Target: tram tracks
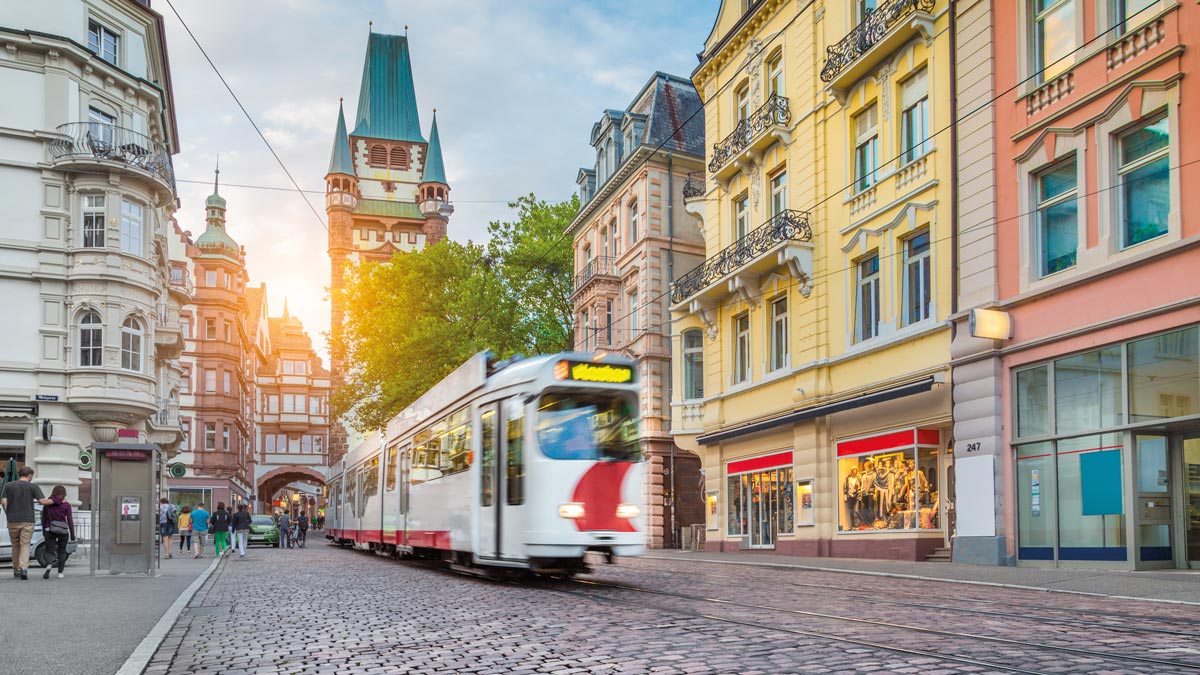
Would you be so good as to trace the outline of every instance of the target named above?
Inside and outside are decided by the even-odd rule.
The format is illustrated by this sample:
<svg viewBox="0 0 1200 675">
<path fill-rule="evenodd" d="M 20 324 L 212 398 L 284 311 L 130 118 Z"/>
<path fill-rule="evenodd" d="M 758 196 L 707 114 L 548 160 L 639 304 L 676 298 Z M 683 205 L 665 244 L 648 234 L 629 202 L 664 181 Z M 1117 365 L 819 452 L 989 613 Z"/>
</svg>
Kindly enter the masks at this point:
<svg viewBox="0 0 1200 675">
<path fill-rule="evenodd" d="M 1119 662 L 1128 666 L 1134 664 L 1147 668 L 1139 671 L 1157 674 L 1169 672 L 1200 672 L 1200 664 L 1141 655 L 1126 654 L 955 631 L 818 612 L 785 608 L 646 588 L 630 585 L 578 579 L 571 582 L 579 585 L 672 598 L 688 602 L 716 605 L 751 612 L 767 612 L 822 621 L 845 622 L 878 630 L 901 631 L 939 637 L 944 641 L 951 640 L 981 642 L 1027 651 L 1049 651 L 1074 657 L 1073 662 L 1061 664 L 1097 668 L 1095 661 Z M 914 656 L 926 657 L 1018 673 L 1042 673 L 1024 666 L 962 655 L 936 648 L 903 647 L 852 634 L 827 632 L 806 627 L 788 626 L 743 618 L 732 617 L 638 601 L 614 594 L 559 588 L 540 583 L 536 588 L 584 597 L 597 601 L 643 607 L 700 619 L 816 638 Z"/>
</svg>

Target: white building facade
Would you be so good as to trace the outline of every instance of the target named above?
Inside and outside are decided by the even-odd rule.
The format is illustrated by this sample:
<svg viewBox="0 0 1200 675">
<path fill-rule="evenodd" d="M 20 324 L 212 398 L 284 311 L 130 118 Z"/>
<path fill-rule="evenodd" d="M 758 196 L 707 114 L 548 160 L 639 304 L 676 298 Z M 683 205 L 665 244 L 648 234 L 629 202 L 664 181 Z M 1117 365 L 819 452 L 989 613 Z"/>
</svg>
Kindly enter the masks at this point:
<svg viewBox="0 0 1200 675">
<path fill-rule="evenodd" d="M 183 437 L 176 412 L 183 342 L 178 309 L 188 301 L 189 287 L 180 270 L 173 277 L 167 244 L 177 203 L 171 159 L 178 147 L 162 17 L 136 0 L 46 0 L 0 3 L 0 86 L 6 101 L 0 108 L 0 202 L 6 206 L 0 228 L 0 295 L 4 300 L 5 329 L 0 332 L 0 460 L 13 459 L 36 468 L 38 484 L 65 484 L 71 499 L 89 500 L 84 475 L 91 442 L 134 436 L 174 453 Z"/>
</svg>

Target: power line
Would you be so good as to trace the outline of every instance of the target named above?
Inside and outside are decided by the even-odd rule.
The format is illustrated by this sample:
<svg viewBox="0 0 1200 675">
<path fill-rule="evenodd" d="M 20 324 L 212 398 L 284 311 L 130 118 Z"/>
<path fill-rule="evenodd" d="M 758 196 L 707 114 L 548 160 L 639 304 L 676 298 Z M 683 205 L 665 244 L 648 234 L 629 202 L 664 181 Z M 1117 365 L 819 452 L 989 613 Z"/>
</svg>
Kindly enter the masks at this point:
<svg viewBox="0 0 1200 675">
<path fill-rule="evenodd" d="M 222 187 L 227 187 L 273 191 L 296 192 L 296 188 L 243 184 L 224 183 Z M 513 203 L 512 199 L 498 200 L 466 200 L 454 199 L 453 203 Z M 212 182 L 207 180 L 183 179 L 177 178 L 176 182 L 206 185 Z M 300 192 L 310 194 L 326 194 L 326 190 L 301 189 Z M 570 200 L 547 200 L 547 203 L 557 204 L 565 202 Z"/>
<path fill-rule="evenodd" d="M 324 221 L 308 199 L 284 163 L 230 86 L 173 4 L 172 0 L 167 0 L 168 5 L 217 76 L 284 172 L 322 227 L 328 232 L 328 228 Z"/>
</svg>

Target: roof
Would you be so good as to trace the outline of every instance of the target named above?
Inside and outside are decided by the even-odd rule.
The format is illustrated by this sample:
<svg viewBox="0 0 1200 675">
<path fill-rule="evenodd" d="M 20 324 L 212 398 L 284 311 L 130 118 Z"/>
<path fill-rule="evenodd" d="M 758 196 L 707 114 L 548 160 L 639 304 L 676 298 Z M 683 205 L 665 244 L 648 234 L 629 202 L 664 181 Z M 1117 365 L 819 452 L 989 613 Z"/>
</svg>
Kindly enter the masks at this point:
<svg viewBox="0 0 1200 675">
<path fill-rule="evenodd" d="M 704 119 L 703 104 L 693 84 L 687 79 L 657 71 L 647 83 L 639 96 L 629 108 L 629 112 L 649 115 L 648 130 L 644 142 L 653 146 L 698 156 L 703 158 L 705 154 L 704 141 Z"/>
<path fill-rule="evenodd" d="M 434 182 L 446 184 L 447 182 L 445 174 L 435 109 L 431 128 L 429 144 L 422 182 Z"/>
<path fill-rule="evenodd" d="M 327 174 L 343 174 L 354 176 L 355 171 L 351 155 L 351 148 L 347 134 L 344 113 L 339 101 L 339 112 L 331 158 Z"/>
<path fill-rule="evenodd" d="M 356 124 L 352 134 L 359 137 L 418 142 L 425 142 L 420 130 L 407 38 L 402 36 L 371 33 L 369 37 L 359 95 Z"/>
<path fill-rule="evenodd" d="M 360 199 L 354 211 L 355 214 L 368 215 L 398 218 L 425 219 L 416 203 L 365 199 Z"/>
</svg>

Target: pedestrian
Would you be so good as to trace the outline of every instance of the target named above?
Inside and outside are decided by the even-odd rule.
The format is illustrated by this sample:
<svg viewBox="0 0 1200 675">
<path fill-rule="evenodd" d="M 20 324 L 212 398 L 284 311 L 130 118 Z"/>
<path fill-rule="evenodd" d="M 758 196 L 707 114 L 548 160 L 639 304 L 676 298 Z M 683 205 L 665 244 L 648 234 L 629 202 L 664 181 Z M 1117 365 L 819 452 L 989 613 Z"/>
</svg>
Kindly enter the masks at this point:
<svg viewBox="0 0 1200 675">
<path fill-rule="evenodd" d="M 179 534 L 179 551 L 181 555 L 192 549 L 192 523 L 191 508 L 188 506 L 183 506 L 178 519 L 177 529 Z"/>
<path fill-rule="evenodd" d="M 165 554 L 165 558 L 172 558 L 172 549 L 176 527 L 177 513 L 174 505 L 170 504 L 168 498 L 164 497 L 160 499 L 159 514 L 159 520 L 160 538 L 163 543 L 161 547 Z"/>
<path fill-rule="evenodd" d="M 68 554 L 67 547 L 68 541 L 72 541 L 76 538 L 71 505 L 66 499 L 67 492 L 65 487 L 57 484 L 52 490 L 50 500 L 51 504 L 43 508 L 41 516 L 41 523 L 47 548 L 55 550 L 58 573 L 58 578 L 64 578 L 64 570 Z M 52 570 L 52 564 L 48 564 L 42 579 L 48 579 Z"/>
<path fill-rule="evenodd" d="M 281 513 L 278 520 L 278 524 L 280 540 L 280 544 L 288 548 L 292 548 L 292 543 L 290 537 L 290 521 L 288 513 L 286 511 Z"/>
<path fill-rule="evenodd" d="M 251 515 L 247 510 L 246 504 L 241 503 L 232 518 L 231 523 L 240 557 L 245 557 L 248 536 L 251 525 Z"/>
<path fill-rule="evenodd" d="M 307 532 L 309 528 L 309 524 L 307 516 L 301 514 L 298 519 L 299 539 L 305 543 L 307 539 Z"/>
<path fill-rule="evenodd" d="M 210 515 L 204 508 L 203 504 L 198 504 L 196 508 L 192 513 L 192 524 L 194 548 L 194 558 L 202 558 L 209 528 L 209 521 Z"/>
<path fill-rule="evenodd" d="M 28 580 L 28 566 L 35 514 L 34 501 L 46 507 L 54 502 L 45 498 L 40 486 L 31 483 L 35 472 L 32 467 L 24 466 L 18 473 L 18 480 L 10 482 L 5 486 L 3 496 L 0 496 L 0 507 L 5 511 L 12 550 L 13 575 L 23 580 Z"/>
<path fill-rule="evenodd" d="M 223 502 L 219 502 L 216 509 L 211 516 L 209 525 L 214 537 L 214 547 L 215 555 L 220 556 L 226 553 L 230 550 L 229 536 L 230 522 L 231 517 Z"/>
</svg>

